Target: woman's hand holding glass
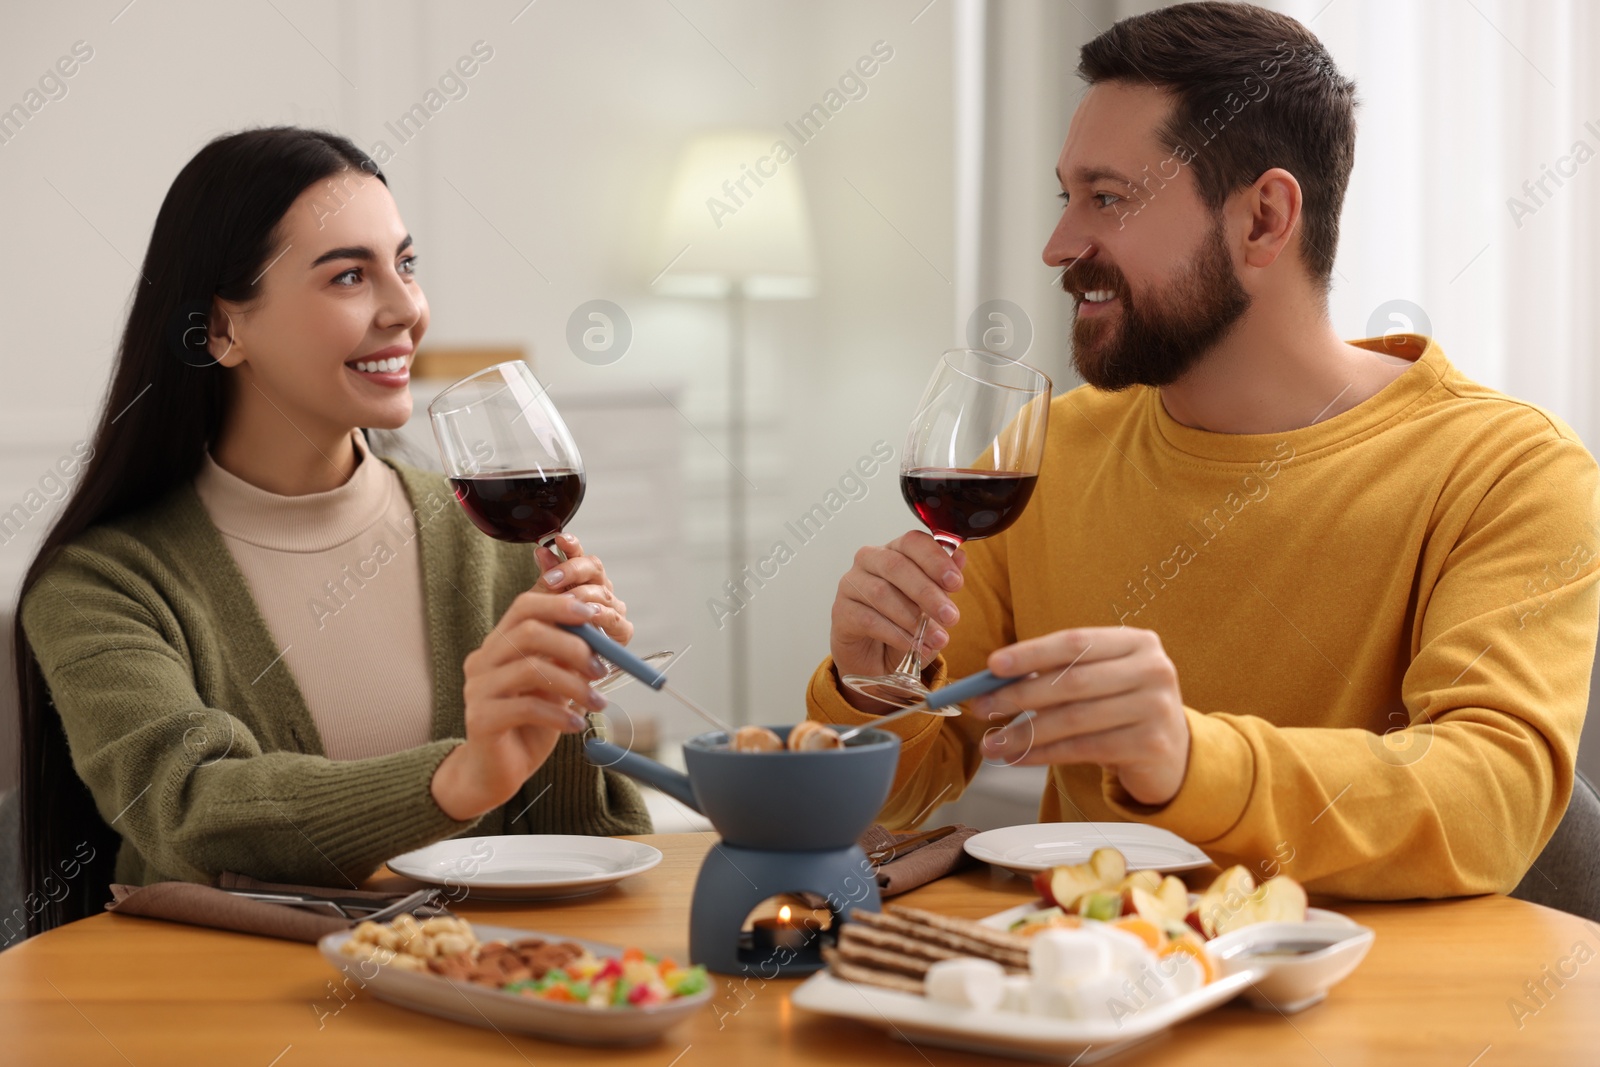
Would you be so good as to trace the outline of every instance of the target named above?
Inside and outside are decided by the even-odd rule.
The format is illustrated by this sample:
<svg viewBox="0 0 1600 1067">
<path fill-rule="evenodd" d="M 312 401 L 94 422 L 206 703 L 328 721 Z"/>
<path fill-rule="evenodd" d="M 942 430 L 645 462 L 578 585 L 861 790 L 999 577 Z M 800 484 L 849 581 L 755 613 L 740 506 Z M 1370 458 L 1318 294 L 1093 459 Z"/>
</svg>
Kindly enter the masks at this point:
<svg viewBox="0 0 1600 1067">
<path fill-rule="evenodd" d="M 602 561 L 596 556 L 585 555 L 579 540 L 571 534 L 563 533 L 554 537 L 554 544 L 566 558 L 541 545 L 535 548 L 541 572 L 537 589 L 554 593 L 568 593 L 579 600 L 596 606 L 600 610 L 591 622 L 620 643 L 626 645 L 632 637 L 634 626 L 626 617 L 626 605 L 615 593 Z"/>
</svg>

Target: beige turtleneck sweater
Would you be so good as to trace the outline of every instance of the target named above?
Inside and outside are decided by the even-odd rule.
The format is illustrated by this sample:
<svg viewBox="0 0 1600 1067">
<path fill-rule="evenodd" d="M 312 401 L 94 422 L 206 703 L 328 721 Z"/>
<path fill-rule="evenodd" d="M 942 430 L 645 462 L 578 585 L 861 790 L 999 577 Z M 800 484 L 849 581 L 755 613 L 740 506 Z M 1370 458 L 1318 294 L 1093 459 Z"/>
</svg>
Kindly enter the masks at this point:
<svg viewBox="0 0 1600 1067">
<path fill-rule="evenodd" d="M 384 755 L 425 744 L 430 740 L 432 687 L 416 520 L 397 472 L 371 455 L 360 431 L 353 434 L 359 464 L 348 483 L 327 492 L 285 497 L 259 488 L 222 469 L 207 452 L 194 487 L 244 577 L 281 654 L 282 661 L 297 682 L 331 760 L 352 760 Z"/>
</svg>

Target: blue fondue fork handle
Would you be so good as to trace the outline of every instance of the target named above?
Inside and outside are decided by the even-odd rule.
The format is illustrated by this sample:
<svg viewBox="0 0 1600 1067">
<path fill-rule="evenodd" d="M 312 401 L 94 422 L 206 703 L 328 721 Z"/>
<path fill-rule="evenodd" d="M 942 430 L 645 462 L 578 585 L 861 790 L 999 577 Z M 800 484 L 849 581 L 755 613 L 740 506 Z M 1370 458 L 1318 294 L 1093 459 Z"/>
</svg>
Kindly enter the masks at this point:
<svg viewBox="0 0 1600 1067">
<path fill-rule="evenodd" d="M 930 710 L 938 710 L 995 691 L 1022 679 L 997 676 L 989 670 L 983 670 L 958 681 L 930 692 L 924 703 Z"/>
<path fill-rule="evenodd" d="M 952 705 L 995 691 L 1022 679 L 998 677 L 988 670 L 984 670 L 954 683 L 932 691 L 924 700 L 878 717 L 870 722 L 851 728 L 840 733 L 841 740 L 848 740 L 866 730 L 909 715 L 937 713 Z M 946 715 L 960 714 L 957 710 Z"/>
<path fill-rule="evenodd" d="M 659 690 L 665 685 L 667 678 L 665 672 L 656 669 L 639 658 L 591 624 L 576 625 L 558 624 L 561 628 L 578 636 L 586 642 L 593 652 L 621 669 L 654 690 Z"/>
</svg>

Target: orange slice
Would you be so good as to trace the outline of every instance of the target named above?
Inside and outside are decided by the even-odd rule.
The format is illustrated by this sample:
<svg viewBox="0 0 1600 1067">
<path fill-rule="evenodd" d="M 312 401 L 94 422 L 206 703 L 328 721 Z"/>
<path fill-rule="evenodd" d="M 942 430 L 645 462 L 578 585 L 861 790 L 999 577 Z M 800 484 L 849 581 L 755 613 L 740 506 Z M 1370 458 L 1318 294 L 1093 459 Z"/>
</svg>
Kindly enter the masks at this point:
<svg viewBox="0 0 1600 1067">
<path fill-rule="evenodd" d="M 1171 941 L 1158 952 L 1162 958 L 1177 954 L 1187 954 L 1198 962 L 1202 970 L 1204 983 L 1208 984 L 1214 981 L 1218 976 L 1216 968 L 1209 955 L 1202 946 L 1187 938 L 1180 938 Z"/>
<path fill-rule="evenodd" d="M 1125 917 L 1116 921 L 1112 925 L 1116 928 L 1133 934 L 1143 940 L 1151 950 L 1159 952 L 1166 941 L 1164 933 L 1153 923 L 1145 919 L 1136 917 Z"/>
</svg>

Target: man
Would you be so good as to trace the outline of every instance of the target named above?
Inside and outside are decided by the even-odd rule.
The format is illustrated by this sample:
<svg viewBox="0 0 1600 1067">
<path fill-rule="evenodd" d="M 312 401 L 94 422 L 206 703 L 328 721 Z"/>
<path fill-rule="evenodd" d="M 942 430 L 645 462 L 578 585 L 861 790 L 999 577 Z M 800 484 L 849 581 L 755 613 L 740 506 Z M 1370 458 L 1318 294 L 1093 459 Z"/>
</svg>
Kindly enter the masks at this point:
<svg viewBox="0 0 1600 1067">
<path fill-rule="evenodd" d="M 1600 613 L 1595 462 L 1570 428 L 1546 411 L 1468 381 L 1431 339 L 1410 334 L 1343 343 L 1329 324 L 1326 298 L 1355 141 L 1354 89 L 1309 30 L 1286 16 L 1244 4 L 1192 3 L 1126 19 L 1082 48 L 1080 73 L 1089 84 L 1059 156 L 1063 214 L 1043 254 L 1075 304 L 1073 363 L 1087 384 L 1055 400 L 1042 474 L 1033 500 L 1013 529 L 948 556 L 922 531 L 861 551 L 840 584 L 832 615 L 831 650 L 808 689 L 811 718 L 863 724 L 888 707 L 840 687 L 840 674 L 883 674 L 909 647 L 920 611 L 930 614 L 925 681 L 932 687 L 984 668 L 1022 680 L 949 719 L 913 716 L 890 725 L 905 741 L 885 823 L 909 826 L 960 793 L 984 759 L 1050 766 L 1041 821 L 1134 820 L 1166 828 L 1203 847 L 1219 864 L 1245 863 L 1261 878 L 1282 869 L 1317 892 L 1380 899 L 1511 891 L 1550 837 L 1568 804 Z"/>
</svg>

